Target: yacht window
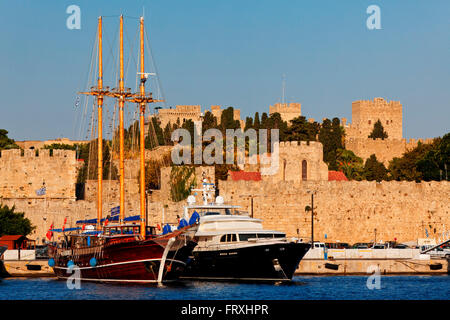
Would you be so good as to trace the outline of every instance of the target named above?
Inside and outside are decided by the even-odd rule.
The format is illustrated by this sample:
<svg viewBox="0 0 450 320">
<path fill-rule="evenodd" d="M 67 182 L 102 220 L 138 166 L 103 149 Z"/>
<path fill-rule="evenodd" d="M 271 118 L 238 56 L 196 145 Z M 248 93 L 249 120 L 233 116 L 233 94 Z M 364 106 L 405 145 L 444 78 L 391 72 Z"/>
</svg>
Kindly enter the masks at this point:
<svg viewBox="0 0 450 320">
<path fill-rule="evenodd" d="M 257 235 L 255 234 L 239 234 L 239 240 L 242 241 L 248 241 L 248 239 L 256 239 L 257 237 Z"/>
<path fill-rule="evenodd" d="M 231 215 L 230 209 L 226 208 L 225 210 L 225 214 L 227 215 Z"/>
<path fill-rule="evenodd" d="M 274 237 L 277 238 L 284 238 L 285 236 L 285 234 L 274 234 Z"/>
<path fill-rule="evenodd" d="M 220 215 L 220 212 L 206 212 L 205 214 L 206 216 L 211 215 Z"/>
<path fill-rule="evenodd" d="M 259 233 L 258 236 L 258 238 L 273 238 L 273 234 L 267 233 Z"/>
<path fill-rule="evenodd" d="M 227 240 L 226 241 L 227 235 L 223 235 L 220 240 L 220 242 L 226 242 Z"/>
<path fill-rule="evenodd" d="M 237 241 L 237 239 L 236 234 L 232 234 L 232 240 L 230 241 Z"/>
</svg>

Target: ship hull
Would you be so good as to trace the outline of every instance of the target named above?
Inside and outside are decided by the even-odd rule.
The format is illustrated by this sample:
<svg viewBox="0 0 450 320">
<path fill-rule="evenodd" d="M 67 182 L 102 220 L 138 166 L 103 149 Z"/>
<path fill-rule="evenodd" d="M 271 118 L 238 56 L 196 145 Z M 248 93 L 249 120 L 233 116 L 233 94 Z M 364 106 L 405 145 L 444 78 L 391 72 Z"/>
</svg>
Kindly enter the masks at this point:
<svg viewBox="0 0 450 320">
<path fill-rule="evenodd" d="M 188 266 L 185 273 L 181 278 L 190 279 L 205 280 L 268 281 L 291 281 L 295 271 L 298 267 L 301 260 L 309 249 L 311 245 L 304 243 L 285 242 L 283 243 L 259 244 L 249 245 L 227 249 L 206 251 L 204 250 L 194 251 L 194 259 Z"/>
<path fill-rule="evenodd" d="M 55 264 L 53 269 L 58 279 L 64 279 L 77 277 L 82 281 L 88 281 L 118 283 L 139 283 L 144 284 L 148 283 L 167 282 L 177 280 L 184 271 L 187 259 L 195 246 L 193 242 L 180 238 L 174 239 L 169 250 L 165 250 L 169 239 L 148 240 L 140 241 L 132 237 L 118 239 L 102 245 L 86 248 L 73 248 L 69 249 L 49 248 L 50 257 L 54 259 Z M 161 270 L 161 260 L 164 264 Z M 93 264 L 92 258 L 96 258 Z"/>
</svg>

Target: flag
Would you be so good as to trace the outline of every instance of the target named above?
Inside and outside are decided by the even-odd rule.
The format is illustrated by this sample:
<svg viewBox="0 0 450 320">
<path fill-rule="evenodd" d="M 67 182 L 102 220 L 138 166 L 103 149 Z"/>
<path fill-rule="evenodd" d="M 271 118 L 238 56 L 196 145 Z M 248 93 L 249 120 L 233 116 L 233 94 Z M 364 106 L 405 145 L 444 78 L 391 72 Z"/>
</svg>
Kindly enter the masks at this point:
<svg viewBox="0 0 450 320">
<path fill-rule="evenodd" d="M 62 231 L 63 233 L 65 229 L 65 225 L 67 221 L 67 216 L 64 221 L 63 228 L 62 226 Z"/>
<path fill-rule="evenodd" d="M 37 196 L 41 196 L 46 194 L 46 187 L 43 187 L 41 188 L 37 190 L 36 189 L 36 194 Z"/>
<path fill-rule="evenodd" d="M 111 208 L 110 213 L 112 217 L 120 214 L 120 206 L 115 207 Z"/>
<path fill-rule="evenodd" d="M 52 223 L 46 235 L 46 236 L 48 239 L 50 241 L 53 235 L 53 232 L 51 231 L 53 228 L 53 223 Z"/>
</svg>

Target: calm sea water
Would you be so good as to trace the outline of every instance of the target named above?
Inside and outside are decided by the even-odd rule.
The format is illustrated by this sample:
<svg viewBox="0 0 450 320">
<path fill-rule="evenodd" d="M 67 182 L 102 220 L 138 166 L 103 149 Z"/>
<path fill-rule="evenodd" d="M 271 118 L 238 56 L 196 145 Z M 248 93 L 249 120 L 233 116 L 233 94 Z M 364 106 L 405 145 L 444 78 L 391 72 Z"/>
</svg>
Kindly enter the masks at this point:
<svg viewBox="0 0 450 320">
<path fill-rule="evenodd" d="M 281 299 L 286 300 L 381 300 L 450 300 L 450 276 L 446 275 L 434 276 L 380 276 L 380 289 L 367 289 L 368 276 L 295 276 L 292 283 L 279 285 L 273 284 L 249 283 L 199 282 L 185 282 L 174 285 L 168 285 L 161 287 L 151 286 L 86 283 L 82 281 L 80 289 L 69 290 L 65 281 L 48 278 L 27 279 L 23 278 L 7 278 L 0 281 L 0 300 L 93 300 L 97 299 L 134 300 L 158 299 L 165 300 L 186 300 L 190 299 L 205 300 L 277 300 Z"/>
</svg>

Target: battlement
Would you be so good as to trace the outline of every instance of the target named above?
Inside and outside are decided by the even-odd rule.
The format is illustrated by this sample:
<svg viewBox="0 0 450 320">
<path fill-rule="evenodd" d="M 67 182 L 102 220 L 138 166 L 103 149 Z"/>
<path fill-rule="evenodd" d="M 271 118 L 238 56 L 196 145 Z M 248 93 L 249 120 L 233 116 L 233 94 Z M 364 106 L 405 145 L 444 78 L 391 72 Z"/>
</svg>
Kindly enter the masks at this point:
<svg viewBox="0 0 450 320">
<path fill-rule="evenodd" d="M 52 151 L 52 155 L 49 149 L 38 149 L 40 150 L 28 149 L 24 150 L 18 149 L 11 149 L 9 150 L 4 150 L 0 151 L 0 161 L 22 160 L 25 159 L 51 159 L 55 160 L 67 158 L 71 158 L 75 159 L 76 152 L 72 150 L 66 150 L 56 149 Z"/>
<path fill-rule="evenodd" d="M 269 114 L 278 113 L 280 114 L 283 121 L 288 121 L 288 122 L 297 117 L 301 116 L 301 104 L 299 103 L 277 103 L 272 106 L 269 106 Z"/>
<path fill-rule="evenodd" d="M 421 139 L 422 138 L 416 139 L 411 138 L 409 139 L 404 138 L 400 139 L 384 139 L 384 140 L 380 138 L 375 139 L 367 138 L 349 138 L 345 141 L 350 142 L 370 143 L 373 142 L 377 143 L 396 144 L 401 143 L 411 145 L 417 145 L 419 142 L 424 144 L 428 144 L 433 143 L 434 139 L 433 138 Z"/>
<path fill-rule="evenodd" d="M 359 105 L 360 107 L 375 108 L 387 108 L 385 107 L 392 108 L 402 108 L 400 101 L 386 101 L 384 98 L 378 97 L 371 100 L 359 100 L 352 102 L 352 106 L 355 105 Z"/>
<path fill-rule="evenodd" d="M 277 103 L 272 106 L 269 106 L 269 110 L 270 114 L 278 112 L 278 113 L 293 112 L 301 113 L 301 104 L 299 103 L 288 103 L 290 104 L 284 103 Z"/>
<path fill-rule="evenodd" d="M 160 114 L 165 114 L 184 113 L 201 113 L 201 106 L 199 105 L 176 105 L 175 109 L 165 108 L 167 109 L 159 109 L 158 112 Z"/>
<path fill-rule="evenodd" d="M 284 142 L 279 142 L 279 146 L 281 150 L 281 148 L 285 148 L 296 147 L 294 148 L 301 147 L 305 147 L 316 148 L 318 147 L 323 148 L 322 143 L 315 141 L 286 141 Z"/>
</svg>

